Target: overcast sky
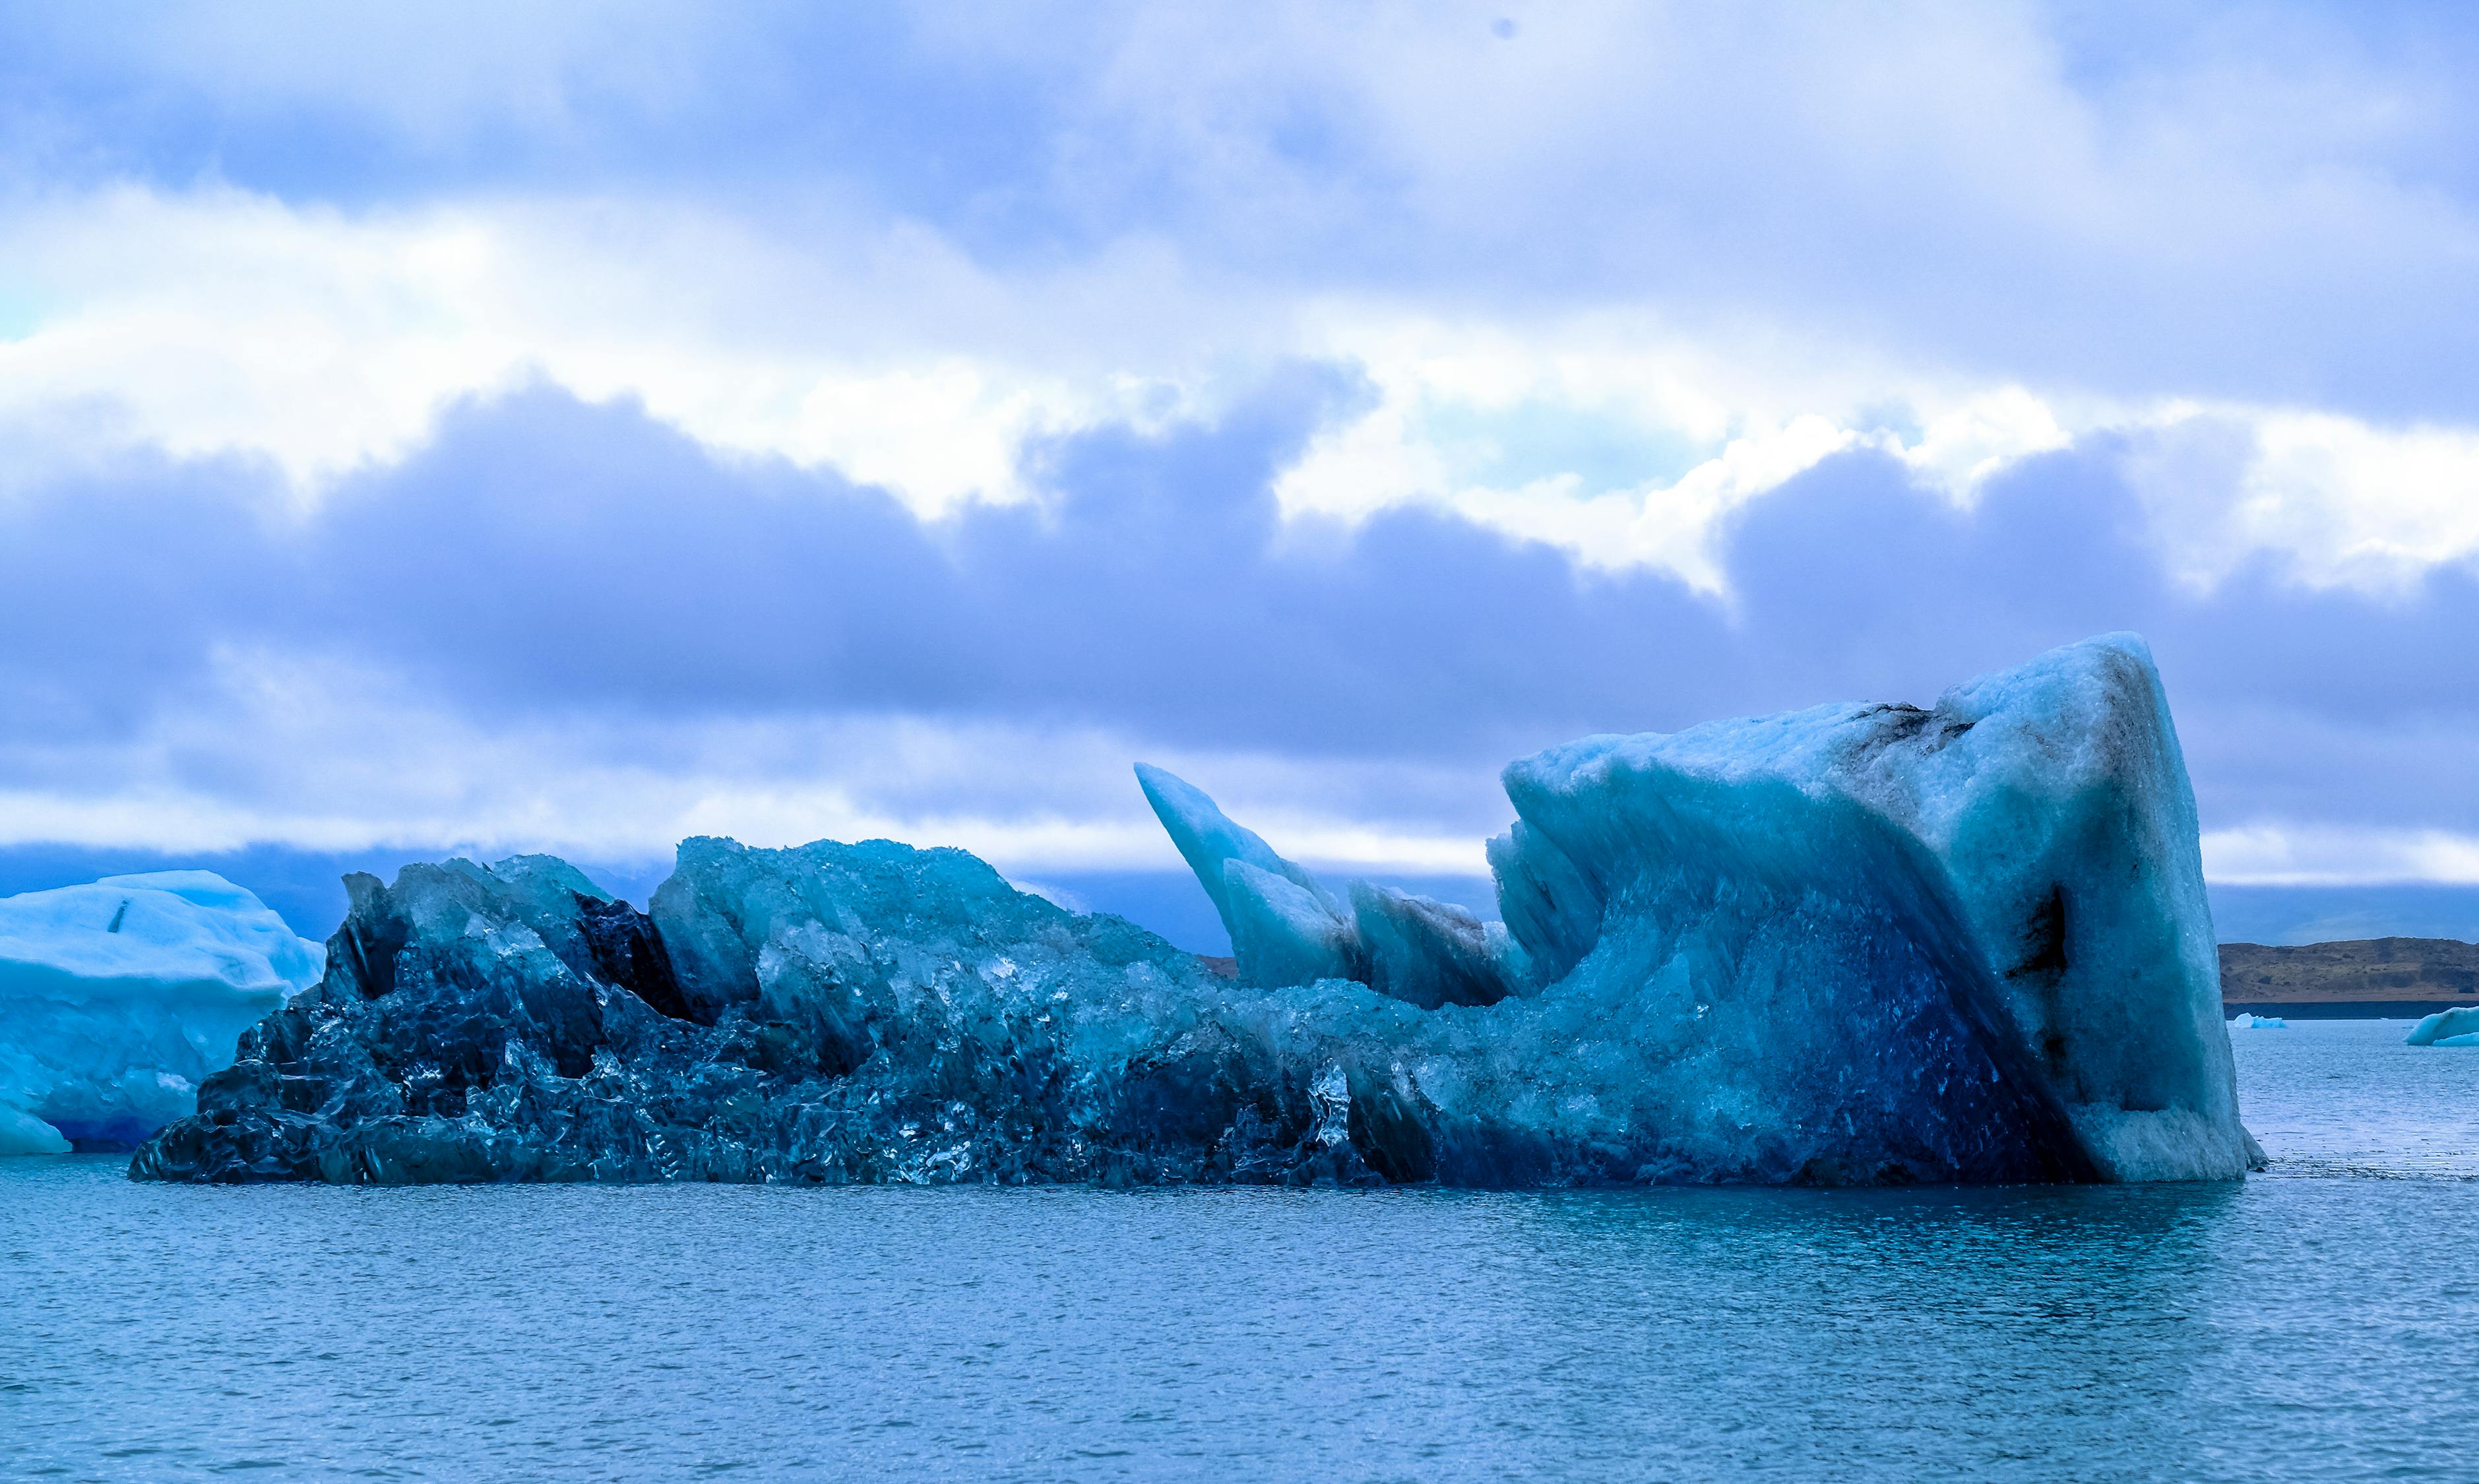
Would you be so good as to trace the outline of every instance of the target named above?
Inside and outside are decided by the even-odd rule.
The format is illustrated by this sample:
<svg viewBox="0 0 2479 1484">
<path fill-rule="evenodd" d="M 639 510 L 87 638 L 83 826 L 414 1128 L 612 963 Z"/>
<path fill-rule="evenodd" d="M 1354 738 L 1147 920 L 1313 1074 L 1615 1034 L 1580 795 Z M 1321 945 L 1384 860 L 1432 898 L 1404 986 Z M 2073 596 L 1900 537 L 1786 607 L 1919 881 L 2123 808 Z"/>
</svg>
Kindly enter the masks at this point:
<svg viewBox="0 0 2479 1484">
<path fill-rule="evenodd" d="M 1176 866 L 1128 774 L 1137 757 L 1181 771 L 1295 856 L 1393 875 L 1478 873 L 1505 760 L 1554 741 L 1842 699 L 1911 699 L 2091 632 L 2133 627 L 2154 643 L 2185 744 L 2216 883 L 2479 883 L 2479 51 L 2462 6 L 2160 5 L 2064 12 L 1979 0 L 1952 6 L 1163 6 L 407 8 L 0 12 L 0 844 L 187 853 L 553 850 L 600 860 L 658 860 L 688 832 L 771 843 L 875 834 L 974 848 L 1023 880 Z"/>
</svg>

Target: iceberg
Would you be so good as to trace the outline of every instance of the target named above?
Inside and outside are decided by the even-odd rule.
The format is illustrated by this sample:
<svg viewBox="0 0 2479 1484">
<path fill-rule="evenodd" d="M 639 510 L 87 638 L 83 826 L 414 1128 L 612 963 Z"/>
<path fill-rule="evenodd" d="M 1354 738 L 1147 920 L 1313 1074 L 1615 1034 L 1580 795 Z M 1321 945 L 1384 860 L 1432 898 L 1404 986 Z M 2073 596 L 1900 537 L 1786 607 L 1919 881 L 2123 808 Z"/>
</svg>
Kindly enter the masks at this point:
<svg viewBox="0 0 2479 1484">
<path fill-rule="evenodd" d="M 2287 1029 L 2286 1019 L 2281 1017 L 2260 1015 L 2249 1012 L 2241 1012 L 2227 1022 L 2232 1030 L 2259 1029 Z"/>
<path fill-rule="evenodd" d="M 2017 1110 L 2027 1138 L 2064 1166 L 2110 1180 L 2231 1179 L 2262 1158 L 2239 1123 L 2192 796 L 2159 675 L 2139 638 L 2112 634 L 1950 690 L 1930 710 L 1897 704 L 1834 705 L 1659 736 L 1589 738 L 1513 764 L 1505 780 L 1521 825 L 1491 848 L 1509 927 L 1543 970 L 1575 981 L 1674 983 L 1734 1025 L 1709 1034 L 1697 1054 L 1744 1062 L 1716 1082 L 1766 1086 L 1766 1036 L 1796 1024 L 1829 1025 L 1863 1056 L 1822 1060 L 1802 1075 L 1840 1082 L 1853 1101 L 1883 1096 L 1885 1077 L 1973 1078 Z"/>
<path fill-rule="evenodd" d="M 641 913 L 549 857 L 407 866 L 391 885 L 358 875 L 321 982 L 243 1034 L 234 1064 L 201 1083 L 193 1114 L 162 1130 L 132 1160 L 136 1177 L 193 1181 L 641 1180 L 1553 1185 L 1690 1182 L 1847 1184 L 2233 1179 L 2263 1160 L 2240 1123 L 2190 790 L 2160 682 L 2140 639 L 2093 639 L 1952 690 L 1932 707 L 1849 704 L 1657 735 L 1589 737 L 1511 764 L 1503 778 L 1517 819 L 1489 848 L 1501 922 L 1364 881 L 1332 889 L 1177 777 L 1139 764 L 1137 783 L 1233 934 L 1236 980 L 1116 916 L 1078 914 L 1018 890 L 969 854 L 877 841 L 769 850 L 695 838 Z"/>
<path fill-rule="evenodd" d="M 163 1125 L 192 1112 L 197 1084 L 231 1062 L 238 1036 L 320 975 L 321 950 L 296 937 L 255 895 L 210 872 L 171 871 L 107 877 L 95 883 L 0 898 L 0 1156 L 134 1147 Z"/>
<path fill-rule="evenodd" d="M 2406 1043 L 2413 1046 L 2466 1047 L 2479 1045 L 2479 1008 L 2455 1008 L 2426 1015 L 2410 1032 Z"/>
</svg>

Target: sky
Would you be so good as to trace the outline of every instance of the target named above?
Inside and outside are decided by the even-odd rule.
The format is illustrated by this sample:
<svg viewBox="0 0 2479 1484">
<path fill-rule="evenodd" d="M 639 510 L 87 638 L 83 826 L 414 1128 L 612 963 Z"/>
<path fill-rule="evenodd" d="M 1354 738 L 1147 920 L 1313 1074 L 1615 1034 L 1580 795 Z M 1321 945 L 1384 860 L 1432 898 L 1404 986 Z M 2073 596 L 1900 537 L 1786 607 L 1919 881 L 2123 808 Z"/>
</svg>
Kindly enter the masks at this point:
<svg viewBox="0 0 2479 1484">
<path fill-rule="evenodd" d="M 2057 7 L 1959 5 L 377 6 L 0 10 L 0 886 L 121 862 L 242 862 L 286 891 L 340 863 L 548 850 L 651 882 L 681 836 L 893 838 L 975 849 L 1018 882 L 1208 938 L 1128 765 L 1170 766 L 1296 857 L 1486 901 L 1481 841 L 1510 818 L 1497 769 L 1546 744 L 1845 699 L 1912 700 L 2092 632 L 2138 630 L 2158 654 L 2193 777 L 2224 934 L 2432 928 L 2479 896 L 2479 23 L 2463 7 L 2178 4 Z"/>
</svg>

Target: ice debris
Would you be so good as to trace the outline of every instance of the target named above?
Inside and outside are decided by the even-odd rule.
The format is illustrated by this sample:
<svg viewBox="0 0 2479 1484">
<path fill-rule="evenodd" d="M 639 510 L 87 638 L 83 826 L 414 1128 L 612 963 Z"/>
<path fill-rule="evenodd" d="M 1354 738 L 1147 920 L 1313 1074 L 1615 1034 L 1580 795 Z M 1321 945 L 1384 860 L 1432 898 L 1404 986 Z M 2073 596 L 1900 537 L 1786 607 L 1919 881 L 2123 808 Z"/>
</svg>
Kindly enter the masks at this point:
<svg viewBox="0 0 2479 1484">
<path fill-rule="evenodd" d="M 1021 894 L 972 856 L 878 841 L 771 851 L 692 839 L 643 914 L 546 857 L 407 867 L 391 886 L 358 876 L 321 984 L 244 1034 L 236 1064 L 201 1086 L 197 1110 L 139 1151 L 134 1175 L 187 1180 L 1247 1181 L 1528 1185 L 1695 1181 L 1838 1183 L 2231 1179 L 2262 1159 L 2239 1123 L 2190 791 L 2160 682 L 2140 640 L 2109 635 L 1955 689 L 1931 708 L 1853 704 L 1659 735 L 1588 737 L 1506 769 L 1517 823 L 1490 846 L 1503 924 L 1362 882 L 1336 893 L 1173 776 L 1139 766 L 1139 784 L 1233 934 L 1237 981 L 1133 925 Z"/>
<path fill-rule="evenodd" d="M 2406 1043 L 2413 1046 L 2465 1047 L 2479 1046 L 2479 1008 L 2455 1008 L 2426 1015 L 2420 1019 L 2408 1036 Z"/>
<path fill-rule="evenodd" d="M 95 883 L 0 898 L 0 1156 L 133 1147 L 162 1125 L 193 1111 L 196 1084 L 231 1062 L 240 1033 L 319 978 L 321 950 L 296 936 L 251 893 L 208 871 L 173 871 L 105 878 Z"/>
<path fill-rule="evenodd" d="M 2232 1030 L 2263 1029 L 2287 1029 L 2286 1019 L 2276 1016 L 2267 1016 L 2241 1011 L 2227 1022 Z"/>
</svg>

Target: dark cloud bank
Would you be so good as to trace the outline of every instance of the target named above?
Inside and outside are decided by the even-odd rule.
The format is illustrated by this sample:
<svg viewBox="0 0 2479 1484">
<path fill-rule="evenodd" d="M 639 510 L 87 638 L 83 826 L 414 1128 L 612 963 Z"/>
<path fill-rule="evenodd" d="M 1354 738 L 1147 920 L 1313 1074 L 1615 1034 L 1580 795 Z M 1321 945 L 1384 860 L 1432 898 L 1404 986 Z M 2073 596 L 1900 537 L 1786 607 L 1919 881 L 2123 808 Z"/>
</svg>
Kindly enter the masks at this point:
<svg viewBox="0 0 2479 1484">
<path fill-rule="evenodd" d="M 2001 479 L 1974 514 L 1956 513 L 1873 453 L 1837 457 L 1750 507 L 1726 535 L 1732 601 L 1711 601 L 1660 576 L 1598 576 L 1451 518 L 1399 511 L 1351 531 L 1279 526 L 1269 485 L 1317 425 L 1356 397 L 1349 378 L 1304 367 L 1217 422 L 1153 437 L 1112 429 L 1056 442 L 1032 454 L 1045 501 L 924 525 L 885 495 L 774 461 L 718 457 L 624 404 L 593 407 L 548 389 L 457 408 L 410 461 L 349 480 L 307 522 L 281 514 L 264 469 L 221 462 L 125 466 L 0 502 L 0 745 L 115 739 L 200 684 L 219 645 L 345 659 L 402 677 L 446 708 L 473 717 L 876 714 L 1103 726 L 1156 746 L 1478 768 L 1583 731 L 1652 729 L 1846 697 L 1930 700 L 1944 685 L 2095 631 L 2134 627 L 2152 639 L 2176 706 L 2208 829 L 2264 818 L 2479 831 L 2473 660 L 2479 583 L 2447 570 L 2394 602 L 2306 591 L 2259 567 L 2198 594 L 2166 576 L 2149 522 L 2104 444 L 2038 459 Z M 2398 910 L 2432 928 L 2465 910 L 2448 892 L 2443 908 Z M 2262 923 L 2236 895 L 2223 911 Z"/>
</svg>

